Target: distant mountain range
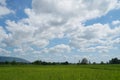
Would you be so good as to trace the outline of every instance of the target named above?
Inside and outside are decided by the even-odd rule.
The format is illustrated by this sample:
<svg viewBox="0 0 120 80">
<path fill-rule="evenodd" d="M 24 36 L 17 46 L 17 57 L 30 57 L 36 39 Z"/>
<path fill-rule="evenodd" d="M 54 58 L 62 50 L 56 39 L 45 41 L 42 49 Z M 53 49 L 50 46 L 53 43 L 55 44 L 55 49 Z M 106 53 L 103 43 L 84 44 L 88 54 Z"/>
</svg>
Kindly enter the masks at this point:
<svg viewBox="0 0 120 80">
<path fill-rule="evenodd" d="M 5 61 L 9 62 L 16 61 L 14 62 L 26 63 L 31 63 L 29 61 L 21 58 L 13 57 L 0 56 L 0 62 L 7 62 Z"/>
</svg>

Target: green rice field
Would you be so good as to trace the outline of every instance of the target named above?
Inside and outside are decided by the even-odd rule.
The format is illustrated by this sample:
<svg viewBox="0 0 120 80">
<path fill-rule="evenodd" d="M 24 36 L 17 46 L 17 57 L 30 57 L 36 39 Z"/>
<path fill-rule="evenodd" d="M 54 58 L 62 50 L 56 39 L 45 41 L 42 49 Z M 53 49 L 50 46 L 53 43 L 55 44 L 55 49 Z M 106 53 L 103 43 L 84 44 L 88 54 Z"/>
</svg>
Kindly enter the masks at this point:
<svg viewBox="0 0 120 80">
<path fill-rule="evenodd" d="M 120 65 L 43 65 L 45 66 L 39 65 L 18 65 L 18 66 L 16 65 L 12 66 L 14 65 L 1 65 L 0 68 L 0 80 L 120 80 Z"/>
</svg>

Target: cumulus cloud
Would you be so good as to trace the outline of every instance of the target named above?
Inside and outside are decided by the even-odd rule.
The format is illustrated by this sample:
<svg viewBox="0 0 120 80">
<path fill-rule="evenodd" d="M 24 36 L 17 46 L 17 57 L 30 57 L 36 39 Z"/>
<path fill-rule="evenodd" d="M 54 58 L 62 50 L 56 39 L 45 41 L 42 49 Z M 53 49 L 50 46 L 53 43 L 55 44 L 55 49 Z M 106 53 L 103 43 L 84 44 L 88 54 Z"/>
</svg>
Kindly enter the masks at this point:
<svg viewBox="0 0 120 80">
<path fill-rule="evenodd" d="M 101 24 L 97 23 L 99 24 L 95 24 L 88 26 L 84 27 L 84 26 L 80 28 L 78 26 L 77 30 L 78 29 L 76 32 L 74 31 L 69 34 L 70 39 L 71 37 L 70 45 L 75 47 L 76 48 L 77 48 L 81 51 L 85 51 L 83 52 L 90 51 L 97 51 L 101 52 L 102 51 L 107 52 L 111 49 L 112 49 L 115 42 L 116 40 L 116 44 L 118 42 L 120 41 L 118 41 L 120 36 L 119 36 L 120 34 L 119 29 L 120 31 L 120 27 L 117 27 L 113 29 L 112 30 L 108 24 Z"/>
<path fill-rule="evenodd" d="M 8 35 L 7 35 L 5 30 L 0 26 L 0 48 L 6 47 L 6 44 L 3 43 L 4 39 L 8 37 Z"/>
<path fill-rule="evenodd" d="M 71 51 L 71 49 L 68 45 L 60 44 L 61 45 L 57 45 L 49 49 L 48 50 L 49 53 L 65 53 L 66 52 L 67 53 Z"/>
<path fill-rule="evenodd" d="M 4 29 L 0 26 L 0 41 L 7 37 L 7 35 Z"/>
<path fill-rule="evenodd" d="M 4 43 L 5 43 L 9 46 L 16 46 L 18 47 L 24 44 L 28 44 L 32 46 L 32 45 L 35 46 L 42 48 L 46 47 L 49 43 L 49 40 L 51 40 L 55 38 L 63 38 L 64 34 L 63 31 L 65 30 L 60 27 L 59 28 L 55 27 L 50 27 L 52 26 L 46 27 L 41 25 L 37 26 L 30 25 L 26 24 L 24 20 L 22 21 L 17 22 L 17 23 L 13 21 L 8 20 L 7 22 L 6 20 L 7 27 L 6 27 L 9 32 L 8 36 L 9 37 L 5 38 Z"/>
<path fill-rule="evenodd" d="M 7 49 L 4 49 L 0 48 L 0 54 L 5 55 L 10 55 L 11 52 L 6 50 Z"/>
<path fill-rule="evenodd" d="M 48 14 L 54 17 L 56 17 L 56 21 L 58 16 L 59 17 L 60 17 L 64 19 L 67 19 L 79 17 L 80 22 L 81 21 L 93 18 L 99 17 L 106 14 L 107 13 L 111 10 L 117 8 L 118 5 L 117 0 L 99 0 L 101 1 L 92 0 L 88 1 L 90 0 L 33 0 L 32 4 L 32 8 L 34 12 L 38 15 L 43 14 Z"/>
<path fill-rule="evenodd" d="M 116 20 L 112 22 L 112 25 L 120 25 L 120 20 Z"/>
<path fill-rule="evenodd" d="M 25 18 L 18 21 L 19 22 L 8 20 L 6 22 L 6 30 L 9 32 L 7 33 L 3 30 L 5 29 L 0 28 L 0 41 L 3 45 L 8 47 L 12 47 L 14 53 L 24 54 L 29 53 L 39 54 L 44 53 L 70 53 L 74 48 L 81 52 L 107 52 L 112 49 L 115 45 L 120 43 L 120 26 L 116 26 L 116 24 L 119 24 L 119 21 L 114 21 L 113 24 L 116 28 L 109 28 L 112 27 L 108 24 L 104 24 L 96 23 L 92 25 L 87 26 L 83 25 L 84 21 L 91 19 L 100 17 L 107 14 L 110 11 L 114 9 L 119 9 L 118 5 L 119 6 L 118 0 L 102 0 L 98 1 L 94 0 L 32 0 L 32 9 L 27 8 L 25 11 L 26 15 L 28 15 L 28 18 Z M 54 39 L 57 39 L 55 38 L 60 39 L 66 38 L 70 40 L 69 41 L 67 45 L 63 44 L 59 44 L 52 47 L 48 48 L 49 43 Z M 5 7 L 6 3 L 1 1 L 0 3 Z"/>
<path fill-rule="evenodd" d="M 53 54 L 64 53 L 70 53 L 71 51 L 71 49 L 69 45 L 61 44 L 55 46 L 54 47 L 48 48 L 46 48 L 40 51 L 36 51 L 33 53 L 49 53 Z"/>
<path fill-rule="evenodd" d="M 8 21 L 10 20 L 6 21 L 6 24 L 9 25 L 5 28 L 7 29 L 9 33 L 7 38 L 5 38 L 4 42 L 9 46 L 19 46 L 25 43 L 29 43 L 29 42 L 33 41 L 33 37 L 32 39 L 33 33 L 35 28 L 31 27 L 20 22 L 16 23 L 13 21 Z"/>
<path fill-rule="evenodd" d="M 14 12 L 5 6 L 8 4 L 6 4 L 6 0 L 0 0 L 0 17 L 1 17 L 8 14 Z"/>
<path fill-rule="evenodd" d="M 6 5 L 6 0 L 0 0 L 0 5 Z"/>
</svg>

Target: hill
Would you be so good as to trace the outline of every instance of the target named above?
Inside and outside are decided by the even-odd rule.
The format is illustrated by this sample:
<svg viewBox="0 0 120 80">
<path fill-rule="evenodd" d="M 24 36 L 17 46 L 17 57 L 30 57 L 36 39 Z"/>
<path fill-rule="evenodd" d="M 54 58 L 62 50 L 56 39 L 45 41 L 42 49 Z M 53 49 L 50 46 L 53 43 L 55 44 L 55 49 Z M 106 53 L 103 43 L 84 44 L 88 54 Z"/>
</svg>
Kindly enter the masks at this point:
<svg viewBox="0 0 120 80">
<path fill-rule="evenodd" d="M 9 62 L 16 61 L 14 62 L 26 63 L 30 63 L 30 62 L 24 59 L 15 57 L 12 57 L 0 56 L 0 62 L 7 62 L 5 61 Z"/>
</svg>

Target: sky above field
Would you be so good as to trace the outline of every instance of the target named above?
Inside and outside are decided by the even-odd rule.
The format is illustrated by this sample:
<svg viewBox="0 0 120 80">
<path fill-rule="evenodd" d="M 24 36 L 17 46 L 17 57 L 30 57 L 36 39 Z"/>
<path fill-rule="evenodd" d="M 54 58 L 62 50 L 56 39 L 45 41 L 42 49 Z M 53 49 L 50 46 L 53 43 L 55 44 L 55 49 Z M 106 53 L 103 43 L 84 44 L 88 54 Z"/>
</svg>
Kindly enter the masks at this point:
<svg viewBox="0 0 120 80">
<path fill-rule="evenodd" d="M 116 57 L 120 58 L 120 0 L 0 0 L 0 56 L 11 56 L 23 58 L 32 61 L 39 59 L 39 60 L 50 61 L 61 61 L 78 62 L 78 60 L 84 58 L 84 57 L 89 59 L 90 61 L 94 61 L 98 62 L 103 61 L 107 61 L 112 58 Z"/>
</svg>

